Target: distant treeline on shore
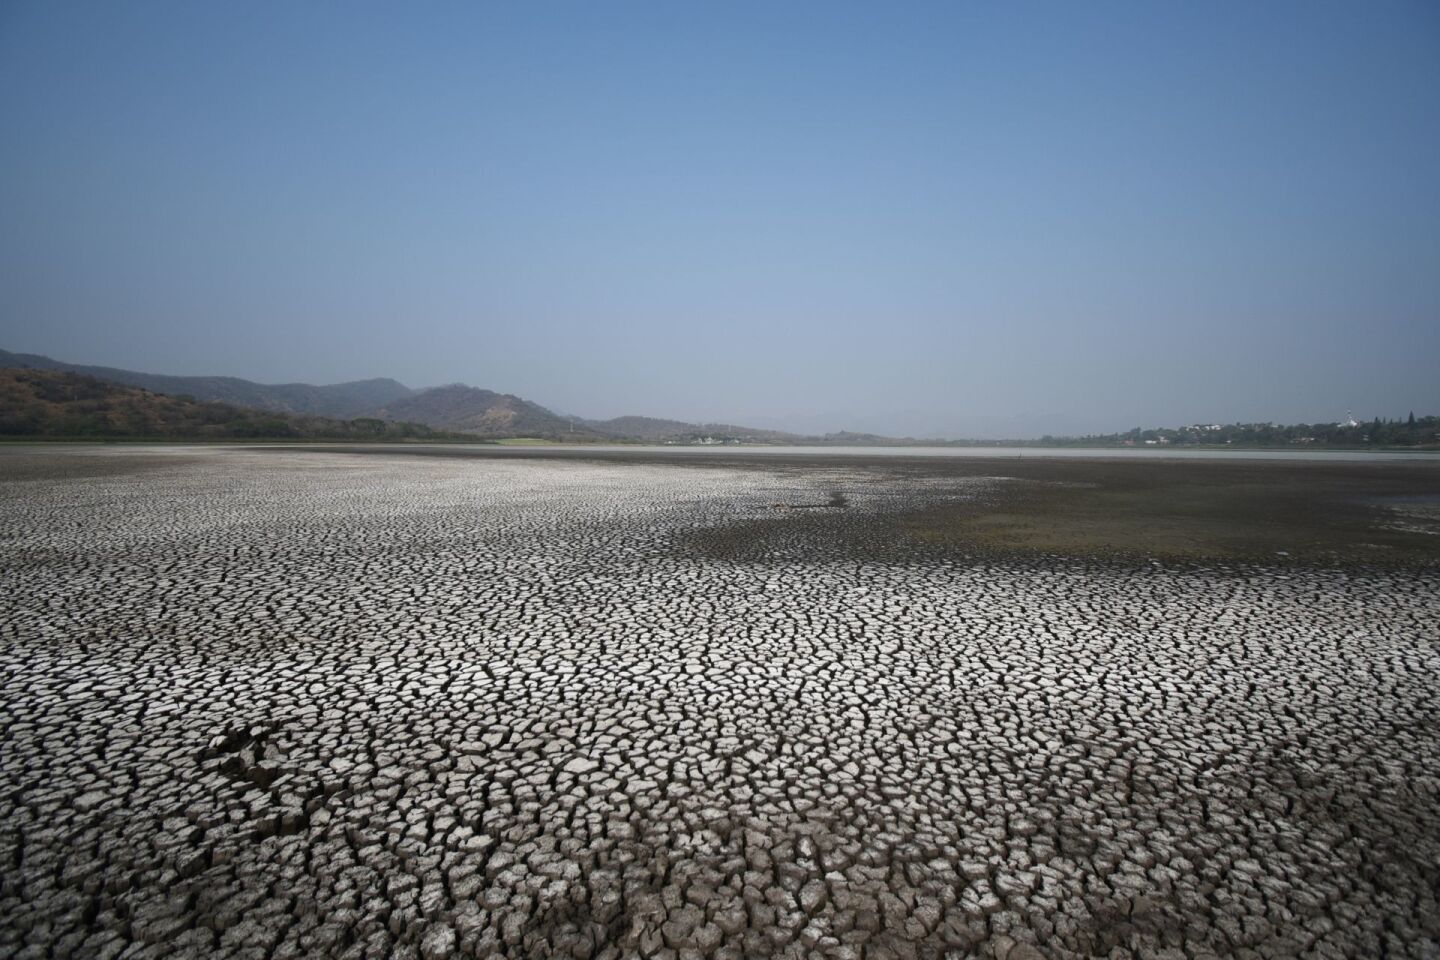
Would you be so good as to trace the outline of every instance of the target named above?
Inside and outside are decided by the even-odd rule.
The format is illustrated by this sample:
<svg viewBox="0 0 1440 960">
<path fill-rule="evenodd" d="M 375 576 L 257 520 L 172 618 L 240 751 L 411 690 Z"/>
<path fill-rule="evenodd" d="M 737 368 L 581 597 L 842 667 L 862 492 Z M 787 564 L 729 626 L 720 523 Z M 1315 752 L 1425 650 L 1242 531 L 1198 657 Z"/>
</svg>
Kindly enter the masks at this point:
<svg viewBox="0 0 1440 960">
<path fill-rule="evenodd" d="M 1387 419 L 1375 418 L 1369 422 L 1356 422 L 1300 424 L 1248 423 L 1197 425 L 1173 428 L 1146 429 L 1137 427 L 1127 432 L 1071 438 L 1044 437 L 1039 443 L 1059 445 L 1181 445 L 1302 446 L 1331 447 L 1440 446 L 1440 416 L 1416 417 L 1412 411 L 1405 418 Z"/>
</svg>

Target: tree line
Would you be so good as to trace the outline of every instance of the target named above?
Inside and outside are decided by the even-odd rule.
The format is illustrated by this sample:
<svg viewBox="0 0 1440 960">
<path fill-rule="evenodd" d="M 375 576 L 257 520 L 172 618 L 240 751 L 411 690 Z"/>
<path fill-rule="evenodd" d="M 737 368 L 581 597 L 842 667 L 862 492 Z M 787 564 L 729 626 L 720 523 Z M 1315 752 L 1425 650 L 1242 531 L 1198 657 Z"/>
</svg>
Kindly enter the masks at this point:
<svg viewBox="0 0 1440 960">
<path fill-rule="evenodd" d="M 1407 416 L 1390 419 L 1374 418 L 1368 422 L 1320 423 L 1305 424 L 1242 423 L 1146 429 L 1139 427 L 1120 433 L 1063 438 L 1046 436 L 1042 442 L 1063 445 L 1166 445 L 1189 446 L 1208 445 L 1362 447 L 1411 447 L 1440 446 L 1440 416 L 1417 416 L 1411 411 Z"/>
</svg>

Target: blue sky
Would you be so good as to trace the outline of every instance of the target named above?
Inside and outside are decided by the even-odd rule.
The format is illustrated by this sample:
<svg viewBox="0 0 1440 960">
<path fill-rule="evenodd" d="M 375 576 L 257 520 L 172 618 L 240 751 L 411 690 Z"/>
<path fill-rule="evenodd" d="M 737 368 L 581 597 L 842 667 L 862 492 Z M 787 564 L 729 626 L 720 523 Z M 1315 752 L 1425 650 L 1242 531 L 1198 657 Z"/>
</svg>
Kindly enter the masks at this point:
<svg viewBox="0 0 1440 960">
<path fill-rule="evenodd" d="M 1440 7 L 1432 3 L 394 4 L 10 3 L 0 6 L 0 347 L 151 371 L 321 382 L 387 375 L 417 386 L 464 380 L 588 416 L 639 414 L 922 435 L 1031 435 L 1213 420 L 1316 420 L 1440 411 Z"/>
</svg>

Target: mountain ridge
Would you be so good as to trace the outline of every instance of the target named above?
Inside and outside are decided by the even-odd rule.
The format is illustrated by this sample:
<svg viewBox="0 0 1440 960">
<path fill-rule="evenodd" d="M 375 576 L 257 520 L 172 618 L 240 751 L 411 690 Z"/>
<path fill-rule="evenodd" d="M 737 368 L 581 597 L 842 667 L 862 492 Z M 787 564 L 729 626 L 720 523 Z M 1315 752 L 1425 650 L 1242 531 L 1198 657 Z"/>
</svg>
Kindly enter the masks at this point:
<svg viewBox="0 0 1440 960">
<path fill-rule="evenodd" d="M 91 376 L 103 381 L 135 387 L 170 396 L 190 396 L 205 402 L 215 401 L 279 412 L 346 418 L 361 416 L 415 391 L 390 378 L 376 378 L 319 386 L 305 383 L 265 384 L 236 377 L 220 376 L 187 376 L 147 373 L 112 367 L 71 363 L 36 354 L 24 354 L 0 350 L 0 367 L 61 371 Z"/>
<path fill-rule="evenodd" d="M 486 438 L 535 437 L 557 440 L 646 440 L 654 442 L 693 440 L 707 437 L 775 441 L 799 439 L 796 434 L 725 424 L 697 424 L 661 418 L 630 416 L 601 420 L 564 416 L 522 397 L 459 383 L 416 389 L 389 378 L 376 378 L 325 385 L 303 383 L 265 384 L 236 377 L 155 374 L 112 367 L 70 363 L 42 355 L 0 350 L 0 367 L 74 373 L 167 396 L 222 403 L 271 412 L 342 419 L 365 418 L 420 424 L 434 429 Z"/>
<path fill-rule="evenodd" d="M 168 395 L 71 371 L 30 368 L 0 368 L 0 436 L 19 439 L 344 440 L 419 440 L 454 439 L 453 435 L 420 424 L 365 418 L 344 419 L 239 406 L 219 401 L 204 401 Z"/>
<path fill-rule="evenodd" d="M 432 427 L 486 437 L 537 436 L 549 438 L 603 439 L 610 438 L 591 429 L 580 419 L 563 417 L 538 404 L 520 397 L 457 383 L 417 391 L 373 412 L 374 416 L 386 420 L 395 419 L 424 423 Z"/>
</svg>

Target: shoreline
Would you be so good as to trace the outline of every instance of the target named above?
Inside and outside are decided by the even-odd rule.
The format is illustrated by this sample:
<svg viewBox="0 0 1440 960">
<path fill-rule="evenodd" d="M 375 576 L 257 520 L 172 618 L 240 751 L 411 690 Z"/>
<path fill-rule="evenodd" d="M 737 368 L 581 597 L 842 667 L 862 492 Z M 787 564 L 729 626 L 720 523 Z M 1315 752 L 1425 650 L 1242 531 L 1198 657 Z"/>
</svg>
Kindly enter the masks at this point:
<svg viewBox="0 0 1440 960">
<path fill-rule="evenodd" d="M 1027 455 L 1039 458 L 1114 459 L 1252 459 L 1321 460 L 1396 459 L 1440 461 L 1440 447 L 1325 447 L 1204 445 L 1151 447 L 978 443 L 848 444 L 744 444 L 675 444 L 640 441 L 581 442 L 532 440 L 528 438 L 431 439 L 427 438 L 380 440 L 285 438 L 174 438 L 19 437 L 0 437 L 0 448 L 15 446 L 122 446 L 279 447 L 289 449 L 300 447 L 413 449 L 425 447 L 472 448 L 508 455 L 585 452 L 630 452 L 712 456 L 736 453 L 782 456 L 802 453 L 829 456 L 971 458 L 1023 459 Z"/>
</svg>

